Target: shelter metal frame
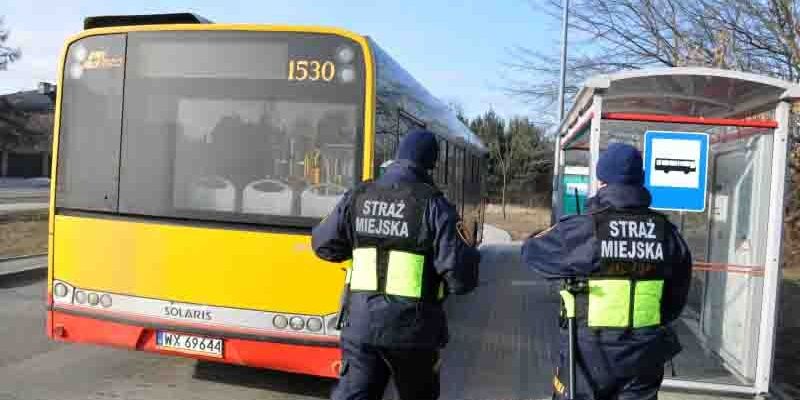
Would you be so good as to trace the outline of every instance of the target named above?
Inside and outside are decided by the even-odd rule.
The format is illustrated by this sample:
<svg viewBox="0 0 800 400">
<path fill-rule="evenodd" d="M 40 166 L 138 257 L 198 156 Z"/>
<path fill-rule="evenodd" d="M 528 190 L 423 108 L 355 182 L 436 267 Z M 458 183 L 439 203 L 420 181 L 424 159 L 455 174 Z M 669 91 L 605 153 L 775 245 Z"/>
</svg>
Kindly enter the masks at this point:
<svg viewBox="0 0 800 400">
<path fill-rule="evenodd" d="M 792 119 L 792 104 L 800 98 L 800 86 L 783 80 L 736 71 L 694 67 L 650 69 L 596 76 L 589 79 L 577 95 L 574 104 L 558 127 L 554 158 L 553 221 L 560 216 L 562 188 L 560 177 L 565 165 L 565 153 L 566 149 L 589 151 L 589 196 L 594 195 L 600 186 L 594 170 L 601 150 L 601 121 L 621 121 L 688 124 L 749 128 L 757 128 L 753 131 L 741 130 L 733 134 L 713 135 L 711 142 L 734 140 L 763 132 L 764 128 L 772 130 L 772 163 L 769 177 L 761 177 L 770 181 L 770 199 L 763 273 L 763 297 L 757 341 L 757 354 L 755 378 L 751 385 L 742 385 L 671 379 L 665 379 L 664 386 L 673 388 L 757 395 L 769 392 L 773 366 L 783 231 L 783 219 L 787 152 Z M 698 263 L 695 269 L 701 271 L 714 271 L 715 263 Z"/>
</svg>

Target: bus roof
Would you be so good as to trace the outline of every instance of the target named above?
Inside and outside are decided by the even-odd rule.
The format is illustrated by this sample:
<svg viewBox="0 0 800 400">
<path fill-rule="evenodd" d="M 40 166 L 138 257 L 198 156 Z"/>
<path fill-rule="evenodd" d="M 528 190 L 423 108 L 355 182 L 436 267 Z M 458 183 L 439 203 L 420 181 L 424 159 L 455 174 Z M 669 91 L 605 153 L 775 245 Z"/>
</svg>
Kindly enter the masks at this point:
<svg viewBox="0 0 800 400">
<path fill-rule="evenodd" d="M 172 13 L 168 14 L 130 15 L 96 16 L 91 16 L 84 19 L 84 29 L 102 28 L 107 27 L 124 26 L 147 25 L 178 24 L 187 24 L 212 23 L 211 21 L 203 17 L 193 13 Z"/>
</svg>

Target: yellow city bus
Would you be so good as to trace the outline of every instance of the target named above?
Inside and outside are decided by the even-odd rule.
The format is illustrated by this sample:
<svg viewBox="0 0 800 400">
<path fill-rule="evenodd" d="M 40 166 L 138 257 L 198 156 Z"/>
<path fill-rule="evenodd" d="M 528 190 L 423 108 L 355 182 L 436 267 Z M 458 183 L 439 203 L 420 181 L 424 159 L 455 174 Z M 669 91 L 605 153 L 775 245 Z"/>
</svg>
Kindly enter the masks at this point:
<svg viewBox="0 0 800 400">
<path fill-rule="evenodd" d="M 370 179 L 390 160 L 398 141 L 408 130 L 425 127 L 441 139 L 442 162 L 434 173 L 436 181 L 462 213 L 467 234 L 480 241 L 483 210 L 483 174 L 486 151 L 477 137 L 369 38 L 338 29 L 310 26 L 232 25 L 211 23 L 190 13 L 147 16 L 107 16 L 86 18 L 84 31 L 66 41 L 60 65 L 54 139 L 51 203 L 47 335 L 58 341 L 96 344 L 323 376 L 336 376 L 340 357 L 335 322 L 345 273 L 342 266 L 319 261 L 310 249 L 310 230 L 357 181 Z"/>
</svg>

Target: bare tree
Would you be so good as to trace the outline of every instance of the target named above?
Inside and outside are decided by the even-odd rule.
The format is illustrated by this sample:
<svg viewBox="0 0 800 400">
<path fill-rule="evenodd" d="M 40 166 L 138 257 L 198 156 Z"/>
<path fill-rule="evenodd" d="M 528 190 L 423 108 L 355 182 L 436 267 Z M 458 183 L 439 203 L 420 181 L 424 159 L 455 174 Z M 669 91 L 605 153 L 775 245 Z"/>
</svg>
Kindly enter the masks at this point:
<svg viewBox="0 0 800 400">
<path fill-rule="evenodd" d="M 737 47 L 730 57 L 741 60 L 742 70 L 771 75 L 791 80 L 797 80 L 800 75 L 800 47 L 798 43 L 798 23 L 800 16 L 797 0 L 701 0 L 698 5 L 708 7 L 714 11 L 704 16 L 720 29 L 730 34 L 732 44 Z"/>
<path fill-rule="evenodd" d="M 3 17 L 0 17 L 0 70 L 5 70 L 9 64 L 17 60 L 21 56 L 21 52 L 19 48 L 15 48 L 5 45 L 10 35 L 10 31 L 2 26 L 5 24 L 3 22 Z"/>
<path fill-rule="evenodd" d="M 545 139 L 544 131 L 527 117 L 512 117 L 507 122 L 493 111 L 490 110 L 471 120 L 470 128 L 479 135 L 489 150 L 489 164 L 487 174 L 487 181 L 491 194 L 497 195 L 498 187 L 503 213 L 503 219 L 507 217 L 506 211 L 511 195 L 530 199 L 538 192 L 537 188 L 543 181 L 549 187 L 552 164 L 552 144 Z"/>
<path fill-rule="evenodd" d="M 568 63 L 567 97 L 570 102 L 584 80 L 595 74 L 657 66 L 667 67 L 697 65 L 733 69 L 770 75 L 795 81 L 800 75 L 800 46 L 798 42 L 798 24 L 800 13 L 797 0 L 574 0 L 570 11 L 570 28 L 573 32 Z M 544 108 L 552 105 L 557 97 L 559 68 L 557 49 L 547 52 L 541 52 L 522 47 L 510 49 L 508 91 Z M 536 0 L 532 3 L 556 19 L 560 19 L 561 0 Z"/>
</svg>

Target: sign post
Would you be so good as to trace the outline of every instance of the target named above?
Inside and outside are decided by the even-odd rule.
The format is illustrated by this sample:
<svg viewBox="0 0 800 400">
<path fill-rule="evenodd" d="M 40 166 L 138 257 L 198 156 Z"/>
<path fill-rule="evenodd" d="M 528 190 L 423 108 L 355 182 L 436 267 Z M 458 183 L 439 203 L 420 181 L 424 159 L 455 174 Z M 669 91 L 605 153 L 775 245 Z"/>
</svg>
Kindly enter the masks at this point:
<svg viewBox="0 0 800 400">
<path fill-rule="evenodd" d="M 707 177 L 707 171 L 709 144 L 709 136 L 705 133 L 647 131 L 645 135 L 644 152 L 645 184 L 653 198 L 651 208 L 659 210 L 694 212 L 704 212 L 706 205 Z"/>
</svg>

